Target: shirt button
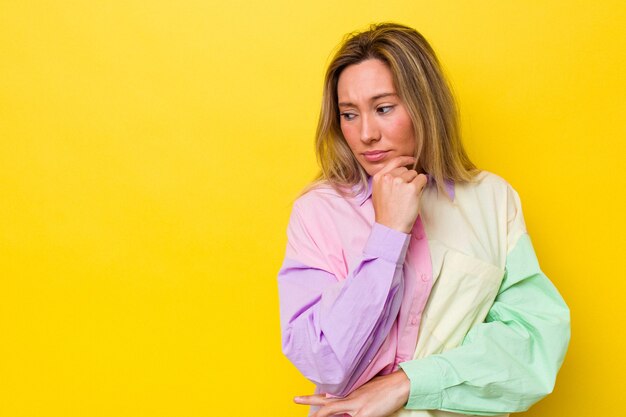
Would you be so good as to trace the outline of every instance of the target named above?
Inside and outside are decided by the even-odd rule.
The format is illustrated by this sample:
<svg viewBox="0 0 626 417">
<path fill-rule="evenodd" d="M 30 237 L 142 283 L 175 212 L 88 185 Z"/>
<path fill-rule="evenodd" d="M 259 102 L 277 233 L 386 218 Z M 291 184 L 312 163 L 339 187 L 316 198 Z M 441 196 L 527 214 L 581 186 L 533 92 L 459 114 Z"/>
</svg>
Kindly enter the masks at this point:
<svg viewBox="0 0 626 417">
<path fill-rule="evenodd" d="M 428 282 L 428 275 L 426 273 L 422 273 L 420 274 L 422 281 L 426 282 L 427 280 Z"/>
<path fill-rule="evenodd" d="M 411 318 L 410 323 L 410 324 L 414 326 L 417 325 L 418 321 L 417 318 L 413 317 L 415 318 Z"/>
</svg>

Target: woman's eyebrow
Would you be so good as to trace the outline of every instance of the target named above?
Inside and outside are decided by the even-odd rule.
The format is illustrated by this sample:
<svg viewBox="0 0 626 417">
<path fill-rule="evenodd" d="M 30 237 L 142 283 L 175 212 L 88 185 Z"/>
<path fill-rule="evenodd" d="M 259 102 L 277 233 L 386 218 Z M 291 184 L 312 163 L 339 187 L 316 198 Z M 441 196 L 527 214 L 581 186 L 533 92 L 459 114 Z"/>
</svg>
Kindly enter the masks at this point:
<svg viewBox="0 0 626 417">
<path fill-rule="evenodd" d="M 373 96 L 370 101 L 374 101 L 379 99 L 382 98 L 390 96 L 396 96 L 398 95 L 394 92 L 385 92 L 387 93 L 383 93 Z"/>
<path fill-rule="evenodd" d="M 375 101 L 379 99 L 391 96 L 396 96 L 398 95 L 394 92 L 387 92 L 383 93 L 377 94 L 369 99 L 371 100 L 369 101 Z M 349 102 L 339 102 L 338 105 L 340 107 L 356 107 L 353 103 Z"/>
</svg>

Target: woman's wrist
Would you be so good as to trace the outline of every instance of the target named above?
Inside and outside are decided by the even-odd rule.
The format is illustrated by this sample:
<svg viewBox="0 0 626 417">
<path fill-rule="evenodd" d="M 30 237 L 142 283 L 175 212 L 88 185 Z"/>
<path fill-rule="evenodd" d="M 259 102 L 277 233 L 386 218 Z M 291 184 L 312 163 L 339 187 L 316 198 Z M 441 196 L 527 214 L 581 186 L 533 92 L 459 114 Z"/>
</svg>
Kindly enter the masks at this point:
<svg viewBox="0 0 626 417">
<path fill-rule="evenodd" d="M 393 394 L 396 398 L 398 404 L 406 405 L 408 401 L 410 392 L 410 380 L 406 374 L 402 369 L 400 369 L 392 373 L 392 378 L 389 379 L 389 383 L 393 385 Z"/>
<path fill-rule="evenodd" d="M 410 234 L 414 223 L 409 224 L 407 223 L 403 223 L 395 222 L 385 219 L 383 219 L 375 218 L 375 222 L 387 227 L 406 234 Z"/>
</svg>

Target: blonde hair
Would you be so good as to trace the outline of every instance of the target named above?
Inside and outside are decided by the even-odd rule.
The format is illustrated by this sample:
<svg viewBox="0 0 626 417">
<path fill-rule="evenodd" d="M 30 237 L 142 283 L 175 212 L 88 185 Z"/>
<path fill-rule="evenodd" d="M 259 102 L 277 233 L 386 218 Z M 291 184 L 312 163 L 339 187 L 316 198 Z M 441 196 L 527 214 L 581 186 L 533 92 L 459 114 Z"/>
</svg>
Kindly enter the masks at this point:
<svg viewBox="0 0 626 417">
<path fill-rule="evenodd" d="M 461 143 L 457 109 L 453 96 L 434 51 L 422 35 L 412 28 L 394 23 L 373 24 L 367 31 L 349 34 L 340 46 L 329 65 L 325 76 L 322 103 L 316 134 L 316 154 L 321 171 L 307 190 L 326 182 L 342 195 L 346 195 L 344 187 L 351 187 L 360 183 L 362 188 L 367 186 L 367 174 L 355 158 L 341 131 L 338 106 L 337 87 L 339 76 L 345 68 L 369 59 L 377 59 L 385 63 L 391 71 L 397 93 L 404 104 L 412 121 L 416 143 L 416 168 L 432 176 L 440 192 L 444 191 L 444 181 L 469 182 L 479 171 L 470 160 Z"/>
</svg>

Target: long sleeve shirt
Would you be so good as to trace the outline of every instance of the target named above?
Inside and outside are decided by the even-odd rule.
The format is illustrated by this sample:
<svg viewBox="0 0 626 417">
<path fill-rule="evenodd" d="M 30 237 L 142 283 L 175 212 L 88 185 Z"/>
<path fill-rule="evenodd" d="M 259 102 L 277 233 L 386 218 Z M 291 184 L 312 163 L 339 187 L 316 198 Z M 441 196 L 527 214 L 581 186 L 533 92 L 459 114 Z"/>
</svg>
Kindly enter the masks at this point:
<svg viewBox="0 0 626 417">
<path fill-rule="evenodd" d="M 445 416 L 454 413 L 493 415 L 524 410 L 551 391 L 569 340 L 569 311 L 555 288 L 540 270 L 527 234 L 518 195 L 503 179 L 483 171 L 472 183 L 454 185 L 453 199 L 438 194 L 432 184 L 425 189 L 421 202 L 420 230 L 411 234 L 409 246 L 415 241 L 428 243 L 420 250 L 429 252 L 430 270 L 415 273 L 433 281 L 428 303 L 420 314 L 419 338 L 411 358 L 398 363 L 411 380 L 411 390 L 406 409 L 396 412 L 396 416 Z M 313 190 L 298 201 L 307 211 L 298 215 L 301 224 L 309 234 L 301 234 L 304 230 L 290 229 L 288 253 L 292 238 L 306 240 L 310 247 L 330 258 L 346 258 L 345 251 L 394 261 L 398 267 L 401 261 L 408 262 L 420 251 L 410 253 L 400 244 L 384 245 L 375 236 L 382 225 L 372 224 L 370 236 L 366 243 L 350 240 L 351 233 L 334 245 L 327 244 L 337 239 L 336 225 L 330 221 L 335 217 L 348 224 L 347 218 L 371 219 L 371 184 L 364 194 L 354 199 L 337 198 L 344 202 L 343 211 L 323 212 L 317 203 L 333 192 Z M 340 279 L 327 276 L 328 282 L 312 284 L 319 296 L 309 298 L 307 303 L 293 302 L 305 307 L 295 314 L 282 315 L 283 349 L 305 375 L 320 385 L 315 377 L 325 378 L 318 365 L 328 363 L 318 349 L 291 343 L 289 325 L 303 312 L 311 312 L 324 298 L 324 292 Z M 389 337 L 384 324 L 395 310 L 402 280 L 395 273 L 388 288 L 380 315 L 368 311 L 377 326 L 372 327 L 365 344 L 352 344 L 350 330 L 342 335 L 359 354 L 347 354 L 357 374 L 378 341 Z M 315 327 L 315 323 L 334 323 L 343 320 L 337 315 L 320 320 L 312 313 L 309 320 L 310 341 L 323 340 L 324 330 L 334 327 Z M 289 274 L 279 277 L 282 313 L 285 299 L 296 297 L 297 287 L 285 288 L 282 284 L 292 278 Z M 316 265 L 310 265 L 302 257 L 299 271 L 316 271 L 325 269 L 334 277 L 340 276 L 322 260 Z M 345 372 L 332 381 L 331 388 L 344 386 L 347 376 Z M 336 363 L 346 363 L 341 349 L 334 351 Z M 382 343 L 373 357 L 395 347 Z M 398 232 L 383 229 L 389 241 Z M 347 300 L 344 304 L 345 311 L 355 313 Z M 294 360 L 294 353 L 304 355 L 310 362 L 302 359 Z M 353 318 L 360 324 L 364 316 L 354 314 Z M 377 290 L 363 293 L 370 299 Z M 315 223 L 316 216 L 327 221 Z M 400 327 L 400 338 L 407 329 Z M 361 298 L 356 298 L 352 301 L 359 305 Z M 337 299 L 326 297 L 331 304 Z"/>
</svg>

